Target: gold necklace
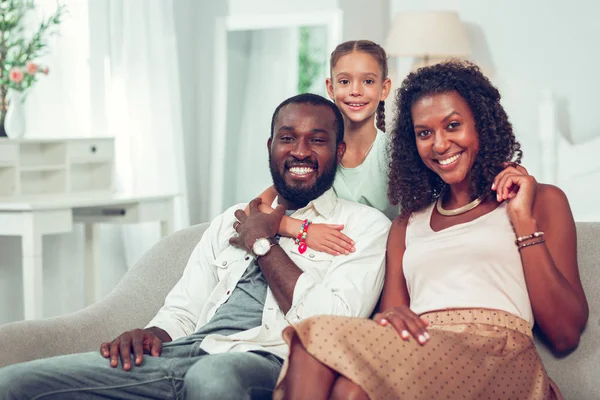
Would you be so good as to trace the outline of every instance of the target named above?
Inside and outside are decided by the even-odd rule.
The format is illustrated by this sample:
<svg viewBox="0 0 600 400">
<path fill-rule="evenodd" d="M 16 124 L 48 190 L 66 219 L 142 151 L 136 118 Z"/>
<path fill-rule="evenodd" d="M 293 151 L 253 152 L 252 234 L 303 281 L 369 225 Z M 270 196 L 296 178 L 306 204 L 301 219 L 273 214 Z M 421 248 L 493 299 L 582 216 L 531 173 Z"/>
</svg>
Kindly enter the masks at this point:
<svg viewBox="0 0 600 400">
<path fill-rule="evenodd" d="M 444 216 L 454 216 L 462 214 L 467 212 L 473 209 L 479 205 L 487 197 L 488 193 L 485 193 L 480 196 L 471 202 L 467 204 L 456 209 L 451 210 L 447 210 L 442 207 L 442 195 L 439 196 L 436 202 L 436 208 L 439 213 Z"/>
</svg>

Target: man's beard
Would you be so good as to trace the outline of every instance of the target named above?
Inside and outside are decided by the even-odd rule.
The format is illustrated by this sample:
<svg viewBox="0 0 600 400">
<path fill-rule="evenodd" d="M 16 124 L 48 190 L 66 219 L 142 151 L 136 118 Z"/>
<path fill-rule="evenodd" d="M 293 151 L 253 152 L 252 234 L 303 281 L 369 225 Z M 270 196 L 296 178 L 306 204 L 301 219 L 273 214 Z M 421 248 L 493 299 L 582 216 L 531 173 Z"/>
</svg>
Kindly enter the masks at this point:
<svg viewBox="0 0 600 400">
<path fill-rule="evenodd" d="M 331 166 L 323 171 L 321 175 L 317 177 L 315 183 L 311 186 L 289 186 L 286 182 L 284 177 L 280 172 L 277 166 L 274 163 L 269 153 L 269 160 L 270 172 L 272 177 L 273 183 L 278 195 L 295 204 L 299 207 L 304 207 L 311 201 L 317 198 L 331 188 L 335 178 L 337 162 L 337 154 Z M 292 158 L 285 161 L 285 165 L 289 163 L 297 163 L 307 167 L 307 163 L 296 160 Z M 318 162 L 312 163 L 315 171 L 318 171 Z M 289 168 L 286 165 L 285 171 Z"/>
</svg>

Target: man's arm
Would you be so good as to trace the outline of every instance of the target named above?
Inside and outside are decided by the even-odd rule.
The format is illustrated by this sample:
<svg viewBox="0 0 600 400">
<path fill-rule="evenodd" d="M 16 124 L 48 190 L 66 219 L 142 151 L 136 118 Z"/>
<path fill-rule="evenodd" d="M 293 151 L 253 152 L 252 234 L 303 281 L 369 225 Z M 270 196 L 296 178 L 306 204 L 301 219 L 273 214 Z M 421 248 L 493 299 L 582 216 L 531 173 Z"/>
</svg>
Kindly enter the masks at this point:
<svg viewBox="0 0 600 400">
<path fill-rule="evenodd" d="M 391 221 L 381 213 L 375 210 L 368 210 L 372 213 L 361 213 L 359 222 L 346 223 L 349 228 L 360 227 L 349 233 L 356 238 L 356 251 L 346 256 L 337 256 L 332 258 L 331 264 L 322 280 L 313 278 L 310 274 L 305 272 L 297 279 L 293 295 L 292 305 L 285 318 L 291 323 L 297 323 L 309 317 L 316 315 L 332 315 L 358 317 L 366 317 L 370 316 L 379 298 L 383 285 L 385 270 L 386 243 Z"/>
<path fill-rule="evenodd" d="M 186 336 L 194 332 L 202 310 L 209 296 L 218 282 L 217 273 L 214 264 L 215 257 L 228 245 L 227 238 L 220 233 L 229 228 L 223 225 L 229 223 L 225 217 L 232 212 L 228 210 L 213 220 L 203 235 L 200 241 L 191 254 L 182 276 L 167 296 L 164 304 L 153 319 L 147 324 L 146 328 L 153 327 L 158 327 L 166 331 L 173 340 Z"/>
<path fill-rule="evenodd" d="M 221 234 L 224 224 L 228 224 L 223 217 L 228 214 L 224 213 L 213 221 L 192 253 L 181 278 L 167 296 L 163 306 L 144 329 L 135 329 L 123 333 L 110 342 L 103 342 L 100 348 L 100 352 L 103 357 L 108 358 L 111 366 L 116 368 L 120 359 L 124 370 L 131 370 L 131 357 L 133 353 L 135 365 L 140 365 L 143 359 L 143 354 L 150 354 L 154 356 L 160 356 L 162 349 L 162 344 L 193 333 L 200 316 L 201 311 L 214 287 L 218 282 L 217 276 L 213 262 L 215 257 L 227 244 L 227 237 Z"/>
<path fill-rule="evenodd" d="M 302 275 L 303 271 L 299 268 L 296 265 L 279 245 L 274 245 L 269 253 L 264 256 L 258 258 L 258 262 L 272 292 L 281 309 L 284 313 L 288 312 L 292 306 L 294 291 L 298 278 Z"/>
<path fill-rule="evenodd" d="M 356 241 L 357 251 L 346 256 L 333 257 L 325 278 L 321 283 L 317 281 L 297 267 L 284 250 L 278 245 L 274 245 L 266 255 L 258 258 L 258 262 L 271 290 L 281 309 L 287 314 L 291 314 L 292 322 L 297 322 L 311 315 L 324 314 L 355 316 L 368 316 L 374 307 L 383 286 L 385 251 L 386 242 L 390 221 L 382 214 L 373 210 L 369 210 L 373 219 L 360 224 L 364 229 L 356 233 L 361 239 Z M 279 207 L 271 214 L 260 214 L 257 209 L 261 199 L 255 199 L 250 204 L 251 211 L 249 216 L 239 209 L 235 214 L 241 223 L 236 226 L 239 237 L 231 238 L 230 243 L 250 251 L 256 239 L 267 237 L 271 238 L 276 234 L 279 223 L 284 213 L 283 207 Z"/>
</svg>

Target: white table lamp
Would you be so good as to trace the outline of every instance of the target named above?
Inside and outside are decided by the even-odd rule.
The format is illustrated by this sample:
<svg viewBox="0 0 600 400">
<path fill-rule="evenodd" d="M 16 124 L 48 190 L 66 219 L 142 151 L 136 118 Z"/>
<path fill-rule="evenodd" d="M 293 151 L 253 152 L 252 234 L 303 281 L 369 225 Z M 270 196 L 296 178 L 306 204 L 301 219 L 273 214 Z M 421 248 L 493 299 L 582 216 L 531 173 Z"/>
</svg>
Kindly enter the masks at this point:
<svg viewBox="0 0 600 400">
<path fill-rule="evenodd" d="M 465 27 L 459 18 L 456 12 L 448 11 L 415 11 L 411 12 L 402 12 L 397 15 L 385 43 L 385 49 L 388 55 L 402 57 L 414 57 L 413 69 L 423 66 L 431 65 L 449 58 L 468 58 L 471 54 L 471 47 L 467 35 Z"/>
</svg>

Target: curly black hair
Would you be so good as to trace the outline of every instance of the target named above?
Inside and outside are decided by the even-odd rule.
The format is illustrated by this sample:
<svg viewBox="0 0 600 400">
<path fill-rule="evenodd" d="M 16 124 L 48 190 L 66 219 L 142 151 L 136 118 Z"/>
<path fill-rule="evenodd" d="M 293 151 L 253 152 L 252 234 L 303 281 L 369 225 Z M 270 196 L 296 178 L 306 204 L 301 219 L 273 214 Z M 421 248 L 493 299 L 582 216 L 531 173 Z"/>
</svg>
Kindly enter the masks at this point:
<svg viewBox="0 0 600 400">
<path fill-rule="evenodd" d="M 435 65 L 421 68 L 407 76 L 398 90 L 395 99 L 396 110 L 390 144 L 390 160 L 388 198 L 393 205 L 400 204 L 403 216 L 427 207 L 439 197 L 445 184 L 438 175 L 425 166 L 418 153 L 411 112 L 412 107 L 422 96 L 456 91 L 468 103 L 475 121 L 475 127 L 479 137 L 479 150 L 471 170 L 471 192 L 474 198 L 490 190 L 494 178 L 504 167 L 503 163 L 511 161 L 520 163 L 522 156 L 519 143 L 515 137 L 512 126 L 504 109 L 500 103 L 501 94 L 483 74 L 477 65 L 466 61 L 450 60 Z"/>
</svg>

